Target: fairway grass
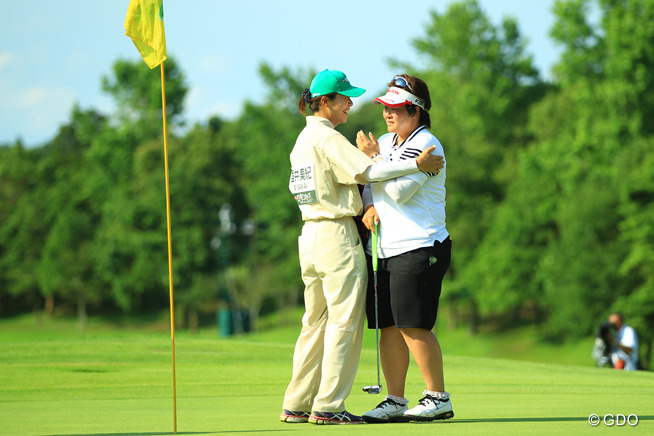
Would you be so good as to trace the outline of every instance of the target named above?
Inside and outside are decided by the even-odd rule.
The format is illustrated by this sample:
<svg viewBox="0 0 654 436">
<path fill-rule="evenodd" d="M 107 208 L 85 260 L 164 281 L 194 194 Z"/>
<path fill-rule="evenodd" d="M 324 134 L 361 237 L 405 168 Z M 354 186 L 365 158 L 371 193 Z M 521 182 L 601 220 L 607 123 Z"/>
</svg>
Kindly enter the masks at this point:
<svg viewBox="0 0 654 436">
<path fill-rule="evenodd" d="M 177 434 L 189 435 L 261 434 L 292 435 L 344 432 L 360 435 L 420 435 L 424 434 L 483 435 L 608 434 L 608 432 L 654 434 L 654 372 L 626 372 L 580 366 L 538 363 L 492 358 L 451 355 L 444 351 L 446 386 L 452 396 L 455 418 L 443 422 L 348 426 L 322 426 L 280 423 L 278 419 L 283 394 L 290 377 L 293 346 L 286 334 L 266 339 L 259 335 L 220 339 L 215 336 L 180 333 L 176 336 Z M 171 344 L 169 333 L 104 330 L 81 335 L 56 329 L 16 329 L 17 324 L 4 321 L 0 323 L 0 435 L 173 435 L 173 407 Z M 360 387 L 376 383 L 374 332 L 367 331 L 358 374 L 346 408 L 357 415 L 374 407 L 385 396 L 365 394 Z M 638 415 L 638 426 L 590 426 L 587 418 L 593 413 L 603 416 L 607 414 Z M 407 395 L 413 405 L 421 396 L 423 386 L 417 367 L 412 362 L 407 382 Z"/>
</svg>

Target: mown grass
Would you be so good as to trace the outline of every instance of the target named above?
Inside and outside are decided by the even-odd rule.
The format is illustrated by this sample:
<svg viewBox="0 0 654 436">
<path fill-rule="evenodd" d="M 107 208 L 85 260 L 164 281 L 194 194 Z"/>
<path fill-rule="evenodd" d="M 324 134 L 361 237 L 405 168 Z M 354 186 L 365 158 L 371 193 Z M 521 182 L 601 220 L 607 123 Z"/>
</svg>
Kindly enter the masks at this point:
<svg viewBox="0 0 654 436">
<path fill-rule="evenodd" d="M 654 374 L 650 372 L 622 372 L 585 366 L 541 363 L 465 355 L 471 341 L 461 344 L 462 338 L 443 334 L 447 388 L 452 394 L 455 416 L 452 420 L 427 424 L 405 424 L 323 427 L 300 424 L 285 424 L 278 421 L 283 393 L 290 376 L 293 342 L 299 329 L 295 326 L 240 337 L 218 338 L 215 329 L 204 329 L 195 334 L 180 330 L 176 335 L 177 434 L 208 434 L 265 433 L 296 435 L 320 432 L 348 431 L 363 435 L 383 433 L 409 435 L 442 433 L 451 434 L 593 434 L 619 430 L 648 434 L 654 432 Z M 73 321 L 45 320 L 39 327 L 27 318 L 0 321 L 0 435 L 150 435 L 173 434 L 171 340 L 165 328 L 134 324 L 119 328 L 93 319 L 84 335 L 77 333 Z M 383 397 L 365 394 L 360 387 L 376 382 L 374 332 L 367 332 L 355 386 L 346 404 L 351 412 L 360 413 L 375 406 Z M 587 420 L 591 413 L 639 415 L 637 427 L 591 427 Z M 407 382 L 407 394 L 414 404 L 423 389 L 418 369 L 412 364 Z M 461 355 L 450 353 L 449 340 L 460 346 Z M 500 338 L 494 338 L 495 343 L 488 346 L 485 351 L 495 348 Z"/>
<path fill-rule="evenodd" d="M 589 337 L 581 340 L 564 343 L 551 343 L 542 340 L 540 332 L 532 325 L 513 328 L 505 331 L 489 332 L 484 332 L 472 335 L 465 325 L 452 330 L 447 328 L 444 320 L 439 319 L 436 328 L 437 335 L 445 353 L 451 355 L 475 357 L 488 357 L 545 363 L 569 364 L 583 366 L 593 366 L 594 362 L 591 357 L 591 350 L 595 338 Z M 296 309 L 285 314 L 284 322 L 280 322 L 278 314 L 263 321 L 264 325 L 286 324 L 286 326 L 266 329 L 258 334 L 249 336 L 251 340 L 260 341 L 273 341 L 293 343 L 297 337 L 303 309 Z M 364 337 L 364 348 L 375 348 L 375 340 L 374 331 L 367 331 Z M 206 329 L 202 334 L 215 335 L 216 329 Z"/>
</svg>

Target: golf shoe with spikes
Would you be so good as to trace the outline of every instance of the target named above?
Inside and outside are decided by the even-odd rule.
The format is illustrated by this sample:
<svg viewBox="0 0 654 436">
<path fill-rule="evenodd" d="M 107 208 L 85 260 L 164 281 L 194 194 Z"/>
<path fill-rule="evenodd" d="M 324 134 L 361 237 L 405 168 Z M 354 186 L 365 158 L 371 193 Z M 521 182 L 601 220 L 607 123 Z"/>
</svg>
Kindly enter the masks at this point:
<svg viewBox="0 0 654 436">
<path fill-rule="evenodd" d="M 377 407 L 362 414 L 364 421 L 368 423 L 379 423 L 400 422 L 405 421 L 403 415 L 408 409 L 407 405 L 396 401 L 388 396 L 387 396 L 385 400 L 378 404 Z"/>
<path fill-rule="evenodd" d="M 284 422 L 293 423 L 307 423 L 311 412 L 305 411 L 292 411 L 284 409 L 280 416 L 280 421 Z"/>
<path fill-rule="evenodd" d="M 364 422 L 362 417 L 353 415 L 346 411 L 340 412 L 321 412 L 313 411 L 308 419 L 309 423 L 321 425 L 348 424 L 363 424 Z"/>
<path fill-rule="evenodd" d="M 449 398 L 437 398 L 425 392 L 423 392 L 424 397 L 420 400 L 418 405 L 413 408 L 406 411 L 403 416 L 405 420 L 412 421 L 432 421 L 452 418 L 454 415 L 452 408 L 452 404 Z"/>
</svg>

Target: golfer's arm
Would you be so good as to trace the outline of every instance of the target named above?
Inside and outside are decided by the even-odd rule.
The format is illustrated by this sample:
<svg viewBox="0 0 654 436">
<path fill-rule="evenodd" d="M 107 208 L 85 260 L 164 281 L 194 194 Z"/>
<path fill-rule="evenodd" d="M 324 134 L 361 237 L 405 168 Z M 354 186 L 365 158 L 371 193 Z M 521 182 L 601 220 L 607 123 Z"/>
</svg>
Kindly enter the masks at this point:
<svg viewBox="0 0 654 436">
<path fill-rule="evenodd" d="M 363 210 L 365 211 L 371 206 L 374 204 L 371 185 L 367 183 L 364 187 L 362 194 Z"/>
<path fill-rule="evenodd" d="M 366 179 L 365 183 L 380 181 L 391 179 L 414 173 L 419 171 L 418 168 L 416 159 L 405 159 L 407 160 L 380 162 L 368 167 L 361 175 Z"/>
<path fill-rule="evenodd" d="M 401 177 L 403 178 L 394 179 L 383 182 L 383 190 L 390 196 L 392 200 L 398 204 L 402 204 L 409 200 L 418 190 L 422 185 L 422 183 L 407 177 Z M 427 179 L 425 177 L 419 179 L 423 181 Z"/>
</svg>

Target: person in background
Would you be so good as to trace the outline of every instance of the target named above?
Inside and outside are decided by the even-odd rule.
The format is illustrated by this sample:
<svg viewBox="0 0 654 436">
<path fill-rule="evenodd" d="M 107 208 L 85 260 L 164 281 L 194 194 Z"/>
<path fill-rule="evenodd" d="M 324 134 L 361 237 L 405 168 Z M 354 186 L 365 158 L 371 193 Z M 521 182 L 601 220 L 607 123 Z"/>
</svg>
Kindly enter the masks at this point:
<svg viewBox="0 0 654 436">
<path fill-rule="evenodd" d="M 613 337 L 613 346 L 611 354 L 611 360 L 615 369 L 634 370 L 638 370 L 638 363 L 639 343 L 636 331 L 625 323 L 624 317 L 621 313 L 617 312 L 610 315 L 608 320 L 614 326 L 615 330 Z"/>
<path fill-rule="evenodd" d="M 298 106 L 304 116 L 307 108 L 314 114 L 306 117 L 306 126 L 299 135 L 290 156 L 291 172 L 289 187 L 300 209 L 304 223 L 298 243 L 302 279 L 305 285 L 304 297 L 305 309 L 301 331 L 294 350 L 292 378 L 286 390 L 280 420 L 284 422 L 310 422 L 316 424 L 361 424 L 363 419 L 346 411 L 345 399 L 350 394 L 358 366 L 361 348 L 367 280 L 366 258 L 353 217 L 363 212 L 363 205 L 357 185 L 425 171 L 436 173 L 443 167 L 443 158 L 431 154 L 435 147 L 404 161 L 375 163 L 373 159 L 380 149 L 376 143 L 359 150 L 334 128 L 348 119 L 349 111 L 353 104 L 351 98 L 365 93 L 364 89 L 352 86 L 344 73 L 336 70 L 325 70 L 314 76 L 309 89 L 304 90 Z"/>
<path fill-rule="evenodd" d="M 611 362 L 611 355 L 613 338 L 613 334 L 615 330 L 614 325 L 607 321 L 603 321 L 599 327 L 595 339 L 591 356 L 595 360 L 598 367 L 602 367 L 613 366 Z"/>
<path fill-rule="evenodd" d="M 445 391 L 442 353 L 440 345 L 432 330 L 436 322 L 442 280 L 450 264 L 452 243 L 445 223 L 445 185 L 447 162 L 442 171 L 416 173 L 383 182 L 369 184 L 365 187 L 363 196 L 365 211 L 363 221 L 372 232 L 375 222 L 379 222 L 378 265 L 378 315 L 381 332 L 380 351 L 382 367 L 388 391 L 386 398 L 375 408 L 363 414 L 364 421 L 372 423 L 381 423 L 403 421 L 429 421 L 454 417 L 449 393 Z M 431 126 L 429 111 L 431 104 L 429 91 L 425 82 L 416 77 L 404 74 L 395 76 L 388 86 L 387 93 L 372 102 L 384 105 L 383 114 L 389 132 L 379 139 L 380 152 L 386 162 L 403 162 L 434 146 L 438 155 L 444 155 L 443 148 L 437 138 L 428 130 Z M 409 409 L 405 391 L 405 382 L 411 355 L 414 357 L 426 385 L 423 396 L 415 407 Z M 366 309 L 369 328 L 375 329 L 374 287 L 369 285 Z M 357 145 L 376 141 L 372 134 L 369 139 L 360 131 L 357 136 Z"/>
</svg>

